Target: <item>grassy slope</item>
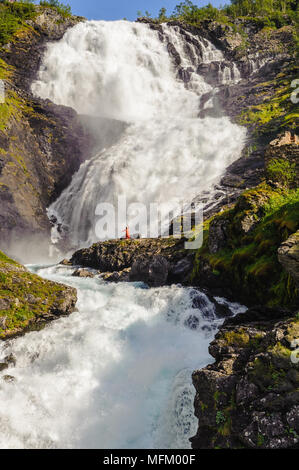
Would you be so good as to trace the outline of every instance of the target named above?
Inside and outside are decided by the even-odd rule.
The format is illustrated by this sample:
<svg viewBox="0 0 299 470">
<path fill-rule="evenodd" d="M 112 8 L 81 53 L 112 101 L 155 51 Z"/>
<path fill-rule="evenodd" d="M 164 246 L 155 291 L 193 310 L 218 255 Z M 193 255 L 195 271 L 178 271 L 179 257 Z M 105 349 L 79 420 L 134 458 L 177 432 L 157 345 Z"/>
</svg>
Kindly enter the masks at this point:
<svg viewBox="0 0 299 470">
<path fill-rule="evenodd" d="M 208 244 L 210 220 L 205 223 L 204 243 L 201 249 L 196 253 L 196 260 L 192 277 L 193 281 L 201 283 L 201 267 L 203 262 L 209 264 L 215 276 L 223 280 L 226 285 L 231 285 L 235 291 L 239 291 L 244 299 L 248 298 L 256 304 L 266 304 L 270 306 L 284 306 L 292 308 L 296 304 L 298 292 L 291 277 L 284 271 L 278 260 L 277 251 L 282 242 L 299 229 L 299 190 L 288 190 L 280 189 L 274 190 L 264 182 L 258 187 L 245 192 L 241 197 L 236 207 L 216 216 L 216 218 L 225 218 L 228 223 L 228 241 L 227 246 L 214 255 L 210 253 Z M 257 218 L 257 223 L 253 230 L 246 234 L 240 228 L 240 222 L 250 215 Z M 259 221 L 258 213 L 263 213 Z"/>
</svg>

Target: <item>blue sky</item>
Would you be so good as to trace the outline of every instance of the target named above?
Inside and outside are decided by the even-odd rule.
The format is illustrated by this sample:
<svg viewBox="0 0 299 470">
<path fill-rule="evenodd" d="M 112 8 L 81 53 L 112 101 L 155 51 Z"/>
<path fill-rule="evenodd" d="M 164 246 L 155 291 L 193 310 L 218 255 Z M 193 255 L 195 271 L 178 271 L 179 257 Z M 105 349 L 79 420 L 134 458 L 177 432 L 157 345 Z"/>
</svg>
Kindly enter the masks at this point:
<svg viewBox="0 0 299 470">
<path fill-rule="evenodd" d="M 147 9 L 153 16 L 156 16 L 161 7 L 166 7 L 169 13 L 171 13 L 176 5 L 180 3 L 181 0 L 104 0 L 66 0 L 63 2 L 71 5 L 73 13 L 79 15 L 85 16 L 89 19 L 97 19 L 112 20 L 121 19 L 125 17 L 130 20 L 135 20 L 137 15 L 138 9 L 144 13 Z M 229 3 L 229 1 L 212 0 L 211 3 L 216 6 L 221 4 Z M 203 1 L 204 0 L 198 1 L 194 0 L 193 3 L 203 6 L 210 2 L 209 0 Z"/>
</svg>

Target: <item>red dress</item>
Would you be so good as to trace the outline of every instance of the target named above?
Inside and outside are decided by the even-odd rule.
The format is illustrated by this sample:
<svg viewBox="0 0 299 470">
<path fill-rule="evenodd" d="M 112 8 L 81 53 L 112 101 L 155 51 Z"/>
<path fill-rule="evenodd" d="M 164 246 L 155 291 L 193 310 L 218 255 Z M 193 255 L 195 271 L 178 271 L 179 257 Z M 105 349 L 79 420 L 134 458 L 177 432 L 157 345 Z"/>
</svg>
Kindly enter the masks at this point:
<svg viewBox="0 0 299 470">
<path fill-rule="evenodd" d="M 131 239 L 130 238 L 129 228 L 127 226 L 125 231 L 126 233 L 126 234 L 125 238 L 127 239 Z"/>
</svg>

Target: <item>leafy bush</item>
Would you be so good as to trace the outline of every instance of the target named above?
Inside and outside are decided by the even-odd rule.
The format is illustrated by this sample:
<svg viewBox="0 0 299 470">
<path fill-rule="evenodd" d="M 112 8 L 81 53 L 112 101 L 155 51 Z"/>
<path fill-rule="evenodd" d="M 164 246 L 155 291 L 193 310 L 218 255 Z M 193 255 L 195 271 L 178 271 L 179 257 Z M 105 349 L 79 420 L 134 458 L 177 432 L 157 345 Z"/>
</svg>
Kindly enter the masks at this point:
<svg viewBox="0 0 299 470">
<path fill-rule="evenodd" d="M 228 23 L 239 17 L 246 17 L 249 19 L 255 20 L 260 23 L 261 28 L 266 27 L 281 27 L 293 21 L 298 23 L 297 0 L 232 0 L 231 5 L 218 8 L 213 7 L 211 3 L 203 7 L 199 7 L 193 4 L 192 0 L 185 0 L 177 5 L 171 15 L 167 19 L 165 7 L 161 9 L 157 20 L 161 22 L 171 19 L 178 19 L 191 24 L 198 24 L 205 20 L 210 20 Z"/>
<path fill-rule="evenodd" d="M 267 166 L 267 172 L 270 179 L 276 182 L 281 183 L 286 186 L 294 182 L 296 175 L 296 167 L 295 163 L 291 163 L 285 159 L 273 159 Z"/>
<path fill-rule="evenodd" d="M 0 45 L 5 44 L 11 41 L 16 32 L 24 28 L 29 28 L 25 21 L 31 19 L 37 16 L 38 10 L 36 9 L 34 0 L 25 0 L 13 3 L 9 3 L 8 1 L 0 1 Z M 54 9 L 64 18 L 71 16 L 71 8 L 69 5 L 65 5 L 57 0 L 50 0 L 46 1 L 40 1 L 40 6 Z"/>
<path fill-rule="evenodd" d="M 4 44 L 10 41 L 15 33 L 20 29 L 25 26 L 25 20 L 32 19 L 36 15 L 36 11 L 34 5 L 30 2 L 21 2 L 13 3 L 3 2 L 0 6 L 0 44 Z"/>
</svg>

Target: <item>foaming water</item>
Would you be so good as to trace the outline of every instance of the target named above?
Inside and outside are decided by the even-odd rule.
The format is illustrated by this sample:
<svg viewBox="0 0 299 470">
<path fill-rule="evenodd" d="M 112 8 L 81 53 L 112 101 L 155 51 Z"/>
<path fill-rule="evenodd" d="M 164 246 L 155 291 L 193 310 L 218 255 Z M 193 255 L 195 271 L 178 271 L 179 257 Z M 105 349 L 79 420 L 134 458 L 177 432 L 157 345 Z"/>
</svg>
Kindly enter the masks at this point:
<svg viewBox="0 0 299 470">
<path fill-rule="evenodd" d="M 96 205 L 101 202 L 115 204 L 117 195 L 126 196 L 128 204 L 142 202 L 148 207 L 150 203 L 166 204 L 165 213 L 173 207 L 173 202 L 181 205 L 192 200 L 203 189 L 211 188 L 229 164 L 239 156 L 244 143 L 245 130 L 231 123 L 227 117 L 199 119 L 200 97 L 212 88 L 200 76 L 193 72 L 187 87 L 177 76 L 177 70 L 168 51 L 168 41 L 175 45 L 184 67 L 193 66 L 192 60 L 185 50 L 183 40 L 177 29 L 163 25 L 165 40 L 161 41 L 157 32 L 150 29 L 148 25 L 126 22 L 93 22 L 80 24 L 69 30 L 60 42 L 49 45 L 38 80 L 33 86 L 33 92 L 44 98 L 49 98 L 57 103 L 72 106 L 80 113 L 123 121 L 129 123 L 120 140 L 113 146 L 97 154 L 83 164 L 71 183 L 49 210 L 68 231 L 72 246 L 88 245 L 96 240 L 95 227 L 96 220 L 95 211 Z M 222 59 L 222 53 L 205 40 L 201 43 L 202 57 L 198 59 L 204 62 Z M 147 224 L 136 229 L 143 236 L 148 236 Z M 118 227 L 117 236 L 121 236 L 122 227 Z"/>
<path fill-rule="evenodd" d="M 189 438 L 196 432 L 196 422 L 193 412 L 194 390 L 191 383 L 191 371 L 211 361 L 208 351 L 208 345 L 221 321 L 216 318 L 214 307 L 205 295 L 197 292 L 193 289 L 174 286 L 148 290 L 143 284 L 108 284 L 99 279 L 79 279 L 71 276 L 72 268 L 56 267 L 30 267 L 33 271 L 47 278 L 66 283 L 78 289 L 78 311 L 49 325 L 42 331 L 29 333 L 22 337 L 0 344 L 0 358 L 13 352 L 16 359 L 16 366 L 0 373 L 0 448 L 190 448 Z M 199 296 L 201 308 L 194 308 L 194 296 Z M 14 381 L 6 382 L 2 377 L 8 374 L 14 377 Z"/>
</svg>

